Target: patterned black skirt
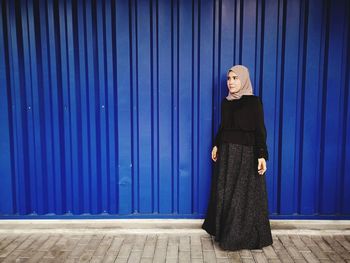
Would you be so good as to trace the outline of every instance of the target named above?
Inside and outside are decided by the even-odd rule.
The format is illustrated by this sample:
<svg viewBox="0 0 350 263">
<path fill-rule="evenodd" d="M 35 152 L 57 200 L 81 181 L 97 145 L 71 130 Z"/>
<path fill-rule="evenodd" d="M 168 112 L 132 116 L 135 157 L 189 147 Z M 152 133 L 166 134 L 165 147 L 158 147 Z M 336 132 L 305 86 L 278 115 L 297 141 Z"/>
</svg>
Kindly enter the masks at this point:
<svg viewBox="0 0 350 263">
<path fill-rule="evenodd" d="M 253 146 L 249 146 L 230 143 L 224 143 L 220 145 L 218 152 L 218 158 L 214 165 L 214 170 L 212 179 L 210 197 L 206 217 L 203 223 L 202 228 L 215 237 L 215 241 L 219 242 L 219 246 L 223 249 L 233 251 L 243 249 L 260 249 L 273 243 L 269 219 L 265 174 L 261 175 L 258 174 L 258 159 Z"/>
</svg>

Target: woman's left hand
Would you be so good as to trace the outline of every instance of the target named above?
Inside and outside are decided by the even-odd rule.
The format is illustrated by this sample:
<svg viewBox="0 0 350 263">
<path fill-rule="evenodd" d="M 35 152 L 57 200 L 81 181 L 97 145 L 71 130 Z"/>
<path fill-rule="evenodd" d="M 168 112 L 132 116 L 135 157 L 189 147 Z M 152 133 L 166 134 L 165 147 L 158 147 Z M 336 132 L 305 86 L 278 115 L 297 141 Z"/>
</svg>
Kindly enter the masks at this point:
<svg viewBox="0 0 350 263">
<path fill-rule="evenodd" d="M 267 169 L 266 166 L 266 160 L 263 158 L 258 158 L 258 172 L 261 176 L 262 175 L 266 172 Z"/>
</svg>

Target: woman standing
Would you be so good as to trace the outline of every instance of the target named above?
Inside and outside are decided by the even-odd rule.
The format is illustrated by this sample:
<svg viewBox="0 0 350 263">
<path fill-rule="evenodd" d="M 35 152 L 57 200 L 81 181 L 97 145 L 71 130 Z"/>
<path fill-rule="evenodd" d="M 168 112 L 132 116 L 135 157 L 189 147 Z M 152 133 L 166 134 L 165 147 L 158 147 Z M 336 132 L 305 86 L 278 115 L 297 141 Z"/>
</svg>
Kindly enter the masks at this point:
<svg viewBox="0 0 350 263">
<path fill-rule="evenodd" d="M 258 95 L 254 97 L 248 69 L 241 65 L 237 65 L 228 70 L 227 77 L 228 96 L 221 101 L 221 124 L 213 145 L 212 158 L 215 163 L 212 180 L 210 197 L 206 216 L 202 228 L 215 237 L 215 241 L 218 241 L 221 248 L 233 251 L 243 249 L 259 249 L 273 243 L 268 215 L 268 203 L 267 199 L 265 175 L 268 153 L 266 143 L 266 132 L 262 102 Z"/>
</svg>

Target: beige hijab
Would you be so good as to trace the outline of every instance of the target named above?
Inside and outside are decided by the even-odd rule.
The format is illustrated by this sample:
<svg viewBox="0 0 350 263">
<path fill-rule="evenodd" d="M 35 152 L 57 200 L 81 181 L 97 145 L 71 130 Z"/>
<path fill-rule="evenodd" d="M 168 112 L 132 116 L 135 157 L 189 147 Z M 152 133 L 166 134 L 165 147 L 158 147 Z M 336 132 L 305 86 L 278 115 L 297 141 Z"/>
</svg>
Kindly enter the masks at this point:
<svg viewBox="0 0 350 263">
<path fill-rule="evenodd" d="M 235 65 L 228 70 L 227 75 L 228 75 L 230 71 L 232 71 L 237 74 L 238 77 L 241 81 L 241 89 L 237 92 L 233 94 L 232 95 L 229 91 L 228 93 L 228 96 L 226 98 L 229 100 L 238 99 L 242 97 L 240 96 L 247 95 L 253 95 L 253 91 L 251 82 L 250 80 L 248 68 L 242 65 Z"/>
</svg>

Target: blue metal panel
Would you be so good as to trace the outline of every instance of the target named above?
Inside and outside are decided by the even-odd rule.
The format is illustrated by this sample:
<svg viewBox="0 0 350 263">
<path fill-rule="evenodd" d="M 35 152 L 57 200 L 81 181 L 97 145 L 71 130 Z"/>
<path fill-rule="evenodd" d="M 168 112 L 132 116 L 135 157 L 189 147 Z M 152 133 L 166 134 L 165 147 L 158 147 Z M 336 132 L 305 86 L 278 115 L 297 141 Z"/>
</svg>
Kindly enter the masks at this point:
<svg viewBox="0 0 350 263">
<path fill-rule="evenodd" d="M 79 121 L 79 134 L 78 138 L 79 142 L 79 164 L 80 170 L 78 179 L 80 187 L 75 191 L 80 190 L 79 198 L 80 197 L 79 207 L 81 212 L 85 214 L 90 212 L 90 198 L 89 177 L 90 171 L 88 149 L 88 128 L 89 130 L 88 122 L 87 99 L 87 93 L 86 62 L 86 55 L 85 36 L 84 9 L 80 4 L 81 8 L 77 8 L 77 22 L 76 29 L 78 33 L 77 34 L 76 38 L 78 38 L 76 45 L 77 45 L 79 61 L 78 66 L 79 70 L 77 73 L 77 82 L 79 89 L 78 95 L 79 115 L 78 113 Z"/>
<path fill-rule="evenodd" d="M 350 39 L 350 1 L 253 0 L 153 1 L 149 0 L 127 1 L 120 0 L 38 1 L 21 1 L 1 1 L 0 6 L 0 174 L 0 218 L 97 218 L 108 217 L 131 218 L 179 218 L 184 217 L 201 218 L 205 215 L 209 194 L 212 171 L 211 152 L 212 139 L 216 133 L 220 119 L 220 101 L 227 93 L 225 71 L 234 64 L 242 63 L 249 67 L 255 94 L 263 99 L 269 155 L 267 178 L 269 209 L 272 218 L 350 218 L 350 176 L 346 169 L 350 163 Z"/>
<path fill-rule="evenodd" d="M 106 85 L 106 92 L 107 96 L 106 103 L 107 104 L 106 111 L 106 116 L 108 124 L 106 128 L 107 138 L 106 145 L 107 143 L 107 156 L 106 156 L 108 180 L 107 181 L 106 197 L 108 201 L 107 204 L 107 211 L 109 209 L 110 213 L 115 214 L 117 213 L 117 196 L 116 189 L 117 191 L 116 170 L 115 137 L 115 132 L 114 111 L 112 105 L 114 105 L 114 91 L 113 87 L 114 81 L 113 74 L 114 76 L 113 54 L 112 37 L 112 28 L 111 24 L 112 20 L 111 11 L 112 6 L 110 1 L 105 1 L 105 13 L 106 35 L 106 72 L 107 76 Z"/>
<path fill-rule="evenodd" d="M 298 116 L 297 115 L 298 97 L 297 93 L 300 88 L 298 84 L 298 69 L 301 65 L 298 54 L 300 37 L 299 33 L 301 2 L 295 1 L 286 1 L 284 9 L 285 30 L 284 31 L 284 40 L 282 55 L 284 59 L 283 64 L 281 82 L 283 88 L 281 88 L 281 119 L 286 120 L 282 123 L 281 130 L 282 135 L 281 138 L 281 170 L 284 171 L 281 180 L 281 186 L 280 209 L 280 213 L 285 214 L 290 214 L 296 211 L 296 199 L 298 196 L 298 179 L 297 160 L 298 146 L 296 136 Z"/>
<path fill-rule="evenodd" d="M 47 22 L 47 16 L 45 11 L 46 5 L 40 5 L 38 10 L 39 14 L 39 22 L 41 38 L 39 44 L 42 50 L 38 49 L 38 54 L 41 58 L 41 62 L 38 66 L 38 78 L 42 80 L 41 102 L 42 110 L 41 112 L 42 116 L 42 122 L 41 124 L 43 132 L 42 139 L 42 144 L 43 150 L 42 154 L 43 174 L 48 176 L 43 176 L 43 199 L 45 203 L 44 208 L 44 214 L 47 211 L 55 211 L 55 207 L 54 202 L 55 198 L 54 193 L 54 172 L 53 159 L 53 148 L 51 140 L 52 123 L 51 121 L 51 106 L 50 89 L 42 87 L 50 87 L 49 66 L 48 45 Z"/>
<path fill-rule="evenodd" d="M 270 213 L 278 214 L 279 200 L 280 195 L 279 190 L 279 169 L 280 161 L 278 154 L 279 144 L 277 143 L 280 137 L 280 133 L 279 132 L 281 123 L 279 121 L 279 92 L 280 82 L 279 73 L 281 56 L 280 55 L 280 42 L 279 38 L 280 34 L 279 21 L 279 7 L 274 0 L 269 0 L 265 2 L 264 11 L 264 35 L 269 37 L 263 37 L 262 63 L 261 64 L 262 72 L 260 82 L 261 96 L 266 100 L 265 98 L 269 98 L 269 103 L 264 104 L 265 123 L 268 134 L 267 137 L 267 143 L 269 152 L 270 160 L 277 160 L 275 161 L 270 161 L 268 167 L 270 174 L 274 174 L 274 176 L 267 176 L 268 194 L 269 205 Z"/>
<path fill-rule="evenodd" d="M 341 173 L 342 163 L 341 153 L 343 153 L 341 136 L 343 129 L 343 110 L 340 106 L 344 106 L 342 102 L 344 97 L 344 80 L 346 76 L 344 68 L 348 61 L 346 53 L 343 48 L 347 43 L 343 36 L 347 37 L 344 31 L 345 27 L 349 22 L 346 18 L 346 4 L 335 0 L 332 4 L 328 12 L 329 29 L 328 36 L 331 41 L 328 42 L 328 51 L 326 55 L 327 67 L 325 74 L 326 77 L 323 103 L 324 117 L 323 121 L 324 129 L 324 135 L 323 142 L 324 153 L 321 160 L 323 159 L 321 168 L 323 172 L 322 181 L 320 188 L 320 201 L 322 204 L 319 211 L 323 214 L 336 214 L 340 209 L 341 197 L 342 191 L 339 190 L 344 173 Z"/>
<path fill-rule="evenodd" d="M 192 135 L 193 129 L 193 100 L 194 96 L 193 91 L 193 56 L 188 54 L 193 54 L 193 7 L 190 1 L 183 0 L 179 1 L 178 10 L 178 66 L 178 76 L 177 74 L 178 81 L 177 85 L 178 95 L 177 99 L 178 101 L 177 115 L 178 121 L 178 129 L 174 132 L 178 133 L 178 141 L 173 143 L 178 143 L 179 156 L 178 157 L 178 168 L 177 173 L 178 179 L 178 214 L 192 214 L 192 208 L 193 199 L 192 192 L 192 178 L 193 160 L 192 147 L 193 139 Z"/>
<path fill-rule="evenodd" d="M 153 84 L 152 71 L 152 55 L 151 48 L 152 43 L 151 20 L 151 9 L 149 1 L 139 1 L 136 5 L 135 15 L 136 19 L 136 44 L 137 50 L 135 55 L 137 63 L 136 68 L 136 80 L 134 88 L 133 104 L 137 105 L 136 110 L 135 127 L 135 148 L 134 155 L 138 161 L 137 169 L 134 170 L 134 179 L 137 183 L 134 186 L 135 202 L 133 212 L 140 213 L 152 213 L 152 186 L 152 128 L 153 124 L 152 111 L 153 92 L 152 88 Z"/>
<path fill-rule="evenodd" d="M 10 97 L 7 81 L 8 73 L 6 70 L 6 59 L 8 59 L 8 55 L 6 58 L 6 44 L 4 36 L 5 32 L 2 30 L 0 30 L 0 83 L 2 83 L 0 90 L 0 121 L 1 125 L 0 134 L 0 173 L 1 177 L 0 192 L 0 211 L 8 211 L 8 213 L 12 214 L 16 211 L 13 195 L 14 197 L 15 191 L 13 184 L 13 176 L 11 164 L 11 159 L 12 155 L 10 137 L 11 130 L 10 129 L 11 127 L 9 115 L 9 106 L 11 107 Z M 0 22 L 0 28 L 6 28 L 3 23 L 8 22 L 1 19 Z M 3 14 L 3 8 L 0 4 L 0 13 Z"/>
<path fill-rule="evenodd" d="M 322 57 L 320 55 L 322 48 L 322 27 L 318 26 L 322 24 L 322 7 L 317 0 L 309 1 L 309 9 L 313 10 L 308 17 L 307 21 L 307 35 L 306 37 L 307 45 L 305 49 L 303 72 L 304 83 L 302 97 L 305 105 L 303 115 L 304 122 L 301 136 L 303 137 L 302 149 L 300 153 L 303 158 L 300 168 L 299 173 L 303 175 L 300 179 L 300 214 L 312 214 L 317 213 L 317 197 L 316 193 L 318 188 L 319 168 L 319 160 L 318 156 L 320 152 L 319 143 L 319 132 L 321 128 L 320 124 L 319 97 L 321 88 L 322 79 L 319 78 L 319 72 L 320 68 L 319 64 L 323 61 L 318 62 Z"/>
<path fill-rule="evenodd" d="M 211 138 L 212 116 L 213 101 L 212 97 L 213 77 L 214 51 L 212 45 L 214 38 L 214 25 L 212 22 L 214 19 L 214 2 L 206 1 L 208 2 L 200 2 L 198 10 L 198 22 L 199 32 L 198 36 L 199 44 L 195 45 L 198 51 L 195 65 L 196 73 L 194 73 L 196 86 L 194 92 L 194 100 L 196 107 L 194 106 L 196 122 L 194 123 L 195 131 L 193 136 L 194 140 L 193 158 L 194 168 L 193 177 L 194 175 L 194 199 L 197 203 L 193 210 L 201 213 L 206 210 L 208 195 L 202 193 L 209 193 L 210 189 L 211 175 L 211 164 L 208 160 L 208 153 L 211 153 L 211 148 L 212 142 L 206 138 Z"/>
<path fill-rule="evenodd" d="M 172 67 L 172 49 L 168 47 L 172 47 L 172 11 L 171 6 L 164 1 L 159 1 L 159 5 L 158 20 L 155 20 L 158 31 L 158 36 L 159 42 L 164 44 L 159 46 L 155 53 L 158 58 L 156 71 L 158 75 L 154 84 L 156 88 L 156 102 L 158 114 L 154 118 L 158 132 L 155 137 L 154 144 L 154 152 L 157 156 L 155 164 L 160 164 L 154 166 L 154 180 L 155 184 L 154 189 L 154 210 L 166 214 L 170 214 L 177 210 L 173 203 L 176 193 L 177 187 L 173 182 L 173 178 L 174 174 L 173 169 L 174 156 L 172 147 L 173 143 L 172 137 L 174 133 L 173 125 L 174 123 L 172 116 L 173 110 L 173 98 Z"/>
<path fill-rule="evenodd" d="M 61 160 L 61 142 L 60 138 L 61 136 L 60 129 L 61 131 L 60 119 L 59 94 L 58 71 L 59 67 L 57 67 L 56 42 L 55 22 L 53 1 L 47 1 L 47 24 L 48 38 L 49 62 L 48 66 L 50 70 L 50 86 L 45 87 L 50 90 L 51 96 L 50 100 L 51 104 L 51 110 L 50 108 L 51 115 L 48 116 L 50 119 L 45 121 L 50 121 L 51 119 L 52 124 L 51 138 L 48 139 L 48 144 L 52 143 L 53 151 L 53 188 L 55 204 L 54 203 L 55 208 L 51 213 L 59 214 L 63 214 L 65 212 L 62 206 L 62 181 L 61 177 L 62 173 Z M 40 25 L 43 26 L 44 22 L 43 20 Z M 40 10 L 45 13 L 44 9 Z M 42 16 L 45 17 L 45 14 Z"/>
<path fill-rule="evenodd" d="M 133 32 L 131 25 L 131 9 L 126 1 L 121 1 L 116 2 L 115 9 L 116 28 L 115 33 L 116 39 L 116 43 L 113 47 L 116 54 L 116 87 L 119 88 L 115 91 L 117 95 L 116 104 L 117 123 L 116 128 L 116 151 L 118 168 L 117 172 L 118 178 L 117 196 L 118 200 L 119 214 L 131 214 L 133 201 L 132 188 L 133 167 L 136 167 L 133 157 L 133 147 L 136 143 L 132 142 L 133 134 L 133 112 L 136 112 L 132 106 L 132 94 L 134 88 L 133 81 L 137 74 L 130 74 L 135 71 L 132 66 L 136 60 L 130 53 L 134 53 L 134 32 L 130 37 L 130 31 Z"/>
</svg>

